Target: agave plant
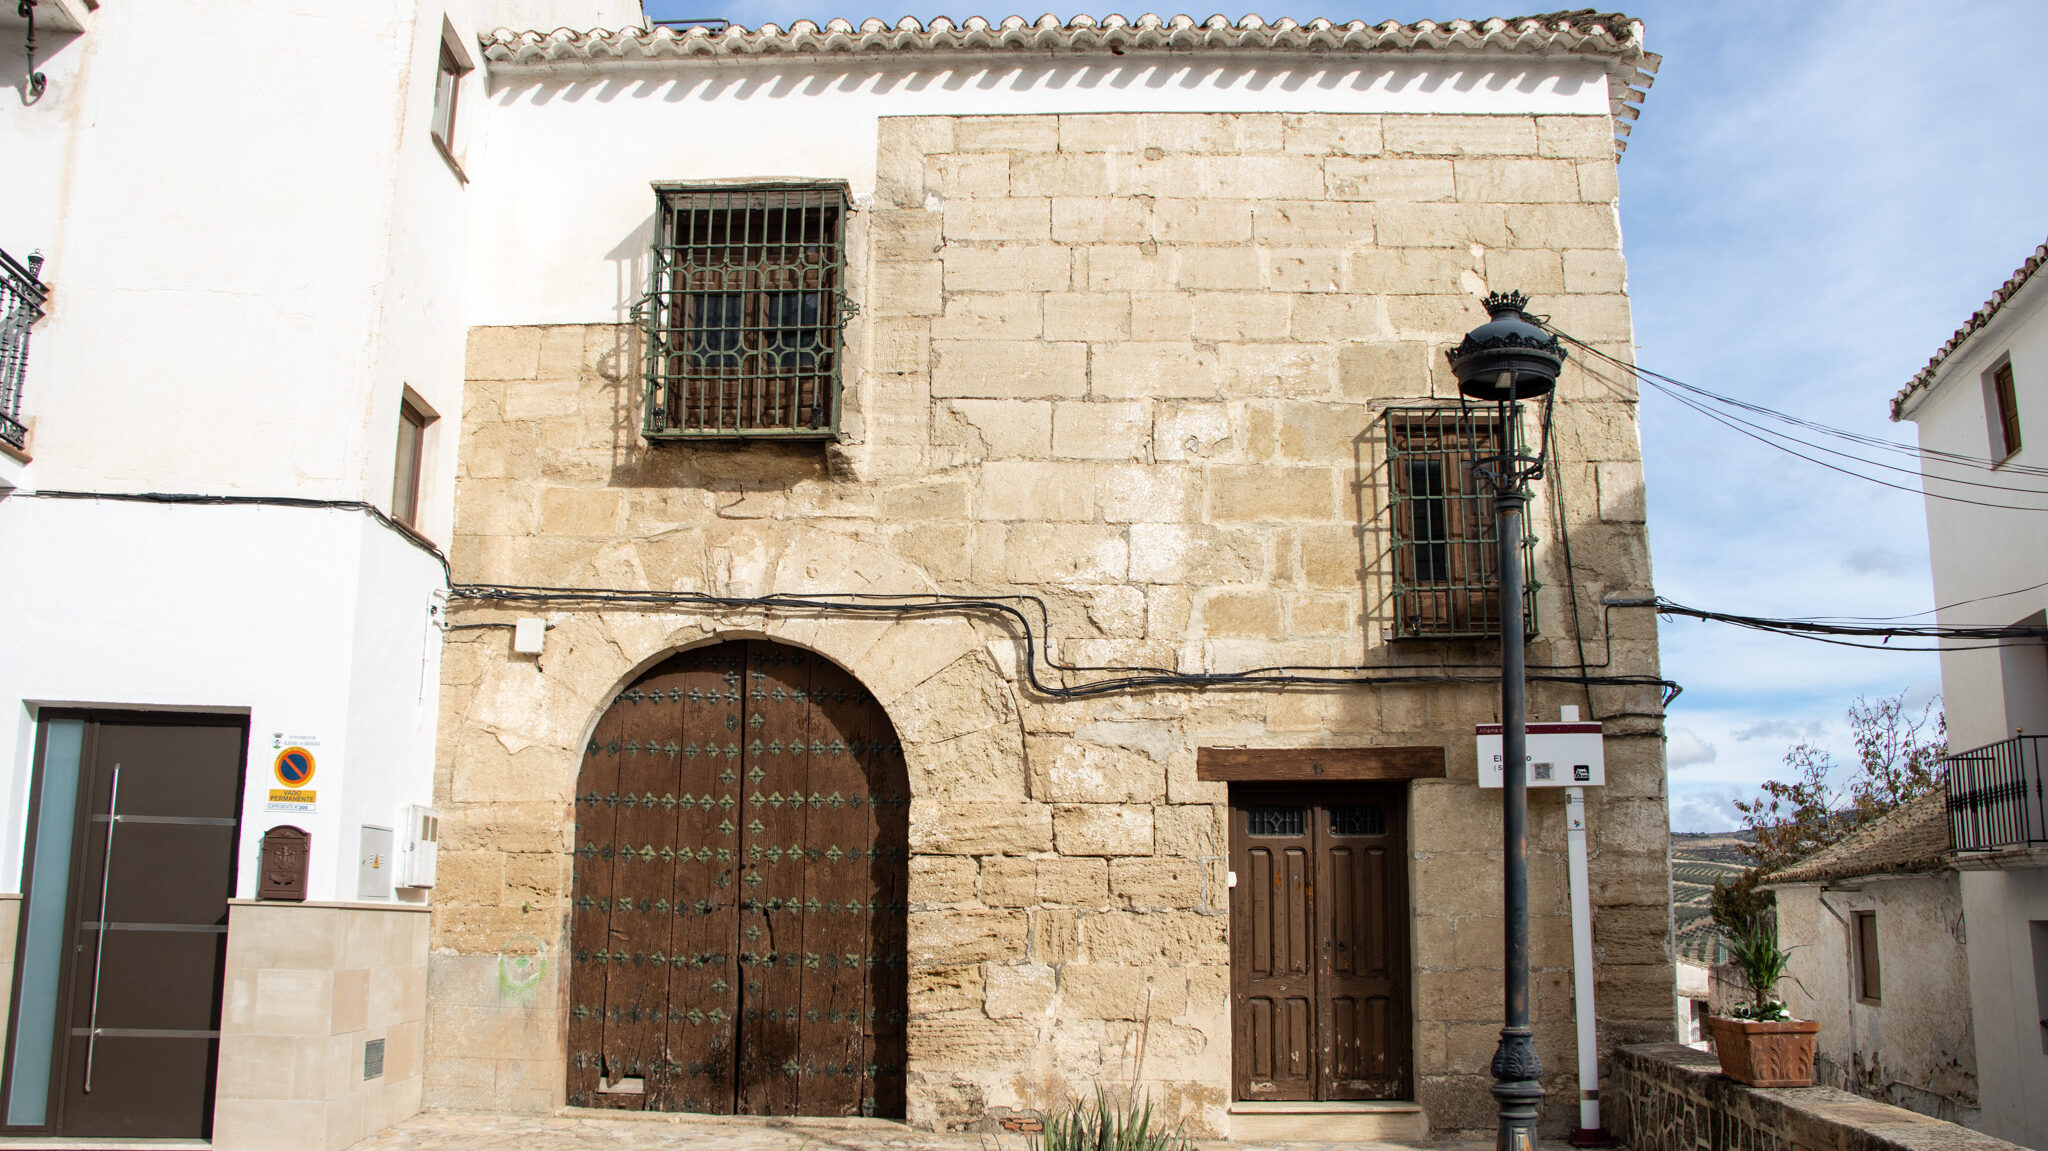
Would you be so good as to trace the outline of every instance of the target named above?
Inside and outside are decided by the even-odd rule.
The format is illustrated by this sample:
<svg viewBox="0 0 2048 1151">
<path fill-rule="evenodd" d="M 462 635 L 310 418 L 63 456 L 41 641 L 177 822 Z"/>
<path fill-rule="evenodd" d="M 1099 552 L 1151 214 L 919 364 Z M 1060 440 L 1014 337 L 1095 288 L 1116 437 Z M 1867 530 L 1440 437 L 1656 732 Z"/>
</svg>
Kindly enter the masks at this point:
<svg viewBox="0 0 2048 1151">
<path fill-rule="evenodd" d="M 1761 913 L 1748 917 L 1739 930 L 1730 935 L 1730 960 L 1741 973 L 1750 992 L 1751 1002 L 1734 1009 L 1734 1018 L 1758 1021 L 1782 1021 L 1790 1018 L 1789 1010 L 1776 992 L 1778 984 L 1787 976 L 1790 960 L 1790 949 L 1781 947 L 1774 917 Z"/>
<path fill-rule="evenodd" d="M 1096 1084 L 1093 1100 L 1067 1100 L 1046 1118 L 1044 1130 L 1027 1138 L 1031 1151 L 1194 1151 L 1195 1143 L 1183 1133 L 1179 1123 L 1169 1130 L 1155 1128 L 1151 1101 L 1141 1094 L 1121 1103 L 1114 1101 L 1100 1084 Z"/>
</svg>

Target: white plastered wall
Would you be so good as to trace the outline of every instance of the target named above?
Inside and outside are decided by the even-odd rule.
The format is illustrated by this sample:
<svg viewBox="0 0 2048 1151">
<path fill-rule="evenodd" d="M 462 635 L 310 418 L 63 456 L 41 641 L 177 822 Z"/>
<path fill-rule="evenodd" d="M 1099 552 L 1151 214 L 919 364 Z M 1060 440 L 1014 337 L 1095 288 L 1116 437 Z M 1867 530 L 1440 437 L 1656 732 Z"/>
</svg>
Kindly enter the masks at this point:
<svg viewBox="0 0 2048 1151">
<path fill-rule="evenodd" d="M 627 66 L 495 66 L 491 75 L 492 115 L 470 147 L 478 200 L 472 220 L 471 325 L 622 322 L 644 288 L 654 206 L 651 182 L 786 177 L 847 181 L 858 206 L 873 195 L 881 117 L 1133 112 L 1276 112 L 1608 115 L 1607 78 L 1597 65 L 1576 59 L 1513 56 L 1340 58 L 1280 54 L 1259 58 L 1132 54 L 1117 58 L 929 57 L 889 61 L 672 62 Z"/>
<path fill-rule="evenodd" d="M 1987 1133 L 2030 1147 L 2048 1146 L 2048 1025 L 2048 1003 L 2041 1002 L 2036 980 L 2032 923 L 2048 921 L 2048 869 L 2035 867 L 2006 870 L 1974 870 L 1960 873 L 1969 943 L 1969 978 L 1972 1008 L 1976 1020 L 1982 1118 L 1979 1127 Z"/>
<path fill-rule="evenodd" d="M 1985 378 L 2000 362 L 2011 361 L 2022 432 L 2022 449 L 1997 472 L 1928 465 L 1931 473 L 2048 492 L 2048 482 L 2009 471 L 2012 465 L 2040 466 L 2048 457 L 2048 276 L 2035 276 L 1990 322 L 1945 362 L 1934 386 L 1910 405 L 1905 416 L 1917 424 L 1921 447 L 1996 460 L 1995 411 L 1989 401 Z M 1938 483 L 1931 485 L 1936 492 L 2034 510 L 2008 510 L 1929 497 L 1926 510 L 1936 603 L 1950 606 L 1937 617 L 1943 625 L 2011 625 L 2048 608 L 2048 588 L 2036 587 L 2048 578 L 2048 536 L 2038 530 L 2048 497 Z M 2005 738 L 2048 711 L 2048 700 L 2008 702 L 2003 666 L 2011 653 L 1980 647 L 1943 653 L 1942 672 L 1951 748 L 1970 749 Z"/>
<path fill-rule="evenodd" d="M 433 708 L 411 708 L 420 663 L 429 653 L 423 626 L 366 639 L 355 606 L 367 599 L 388 615 L 424 619 L 429 587 L 440 582 L 435 561 L 358 513 L 253 507 L 188 508 L 129 503 L 10 499 L 0 510 L 0 551 L 11 563 L 10 596 L 37 607 L 11 621 L 9 649 L 32 658 L 0 660 L 0 699 L 14 700 L 5 719 L 9 757 L 18 766 L 6 797 L 10 815 L 0 847 L 0 889 L 19 890 L 30 758 L 38 709 L 61 706 L 190 710 L 247 715 L 252 733 L 244 793 L 245 835 L 238 863 L 238 896 L 253 895 L 257 844 L 264 828 L 289 822 L 314 833 L 311 886 L 315 899 L 354 898 L 354 824 L 397 802 L 426 803 L 430 780 L 417 769 L 432 751 Z M 322 800 L 315 814 L 265 812 L 275 734 L 317 737 L 315 788 Z M 379 678 L 405 667 L 404 707 L 385 705 L 374 722 L 357 721 L 363 680 Z"/>
<path fill-rule="evenodd" d="M 2035 985 L 2031 922 L 2048 920 L 2048 869 L 2017 867 L 2011 870 L 1971 870 L 1960 873 L 1968 952 L 1968 983 L 1976 1035 L 1983 1131 L 2030 1146 L 2048 1145 L 2048 1067 L 2039 1020 L 2048 1014 Z M 1932 386 L 1908 403 L 1904 416 L 1917 424 L 1921 447 L 1992 460 L 2003 454 L 1988 377 L 2002 363 L 2011 363 L 2023 447 L 1994 472 L 1929 465 L 1929 471 L 2017 488 L 2048 489 L 2048 483 L 2009 470 L 2015 465 L 2040 466 L 2048 451 L 2048 276 L 2036 275 L 1944 362 Z M 1988 508 L 1929 498 L 1927 514 L 1935 593 L 1941 624 L 2009 626 L 2047 609 L 2048 539 L 2037 528 L 2048 498 L 1936 483 L 1935 490 L 2033 510 Z M 1980 648 L 1943 653 L 1942 674 L 1951 748 L 1962 750 L 1996 742 L 2023 728 L 2030 734 L 2047 734 L 2048 700 L 2039 699 L 2038 650 Z"/>
<path fill-rule="evenodd" d="M 167 492 L 390 502 L 400 398 L 408 388 L 444 418 L 429 429 L 419 529 L 443 545 L 451 534 L 455 431 L 462 400 L 468 187 L 429 138 L 435 68 L 445 22 L 464 45 L 502 21 L 504 4 L 378 0 L 348 3 L 107 4 L 80 34 L 44 34 L 37 62 L 50 84 L 39 102 L 0 101 L 0 148 L 12 177 L 0 185 L 0 248 L 45 254 L 50 312 L 35 330 L 23 411 L 34 461 L 5 476 L 16 493 L 0 500 L 0 552 L 10 561 L 9 659 L 0 662 L 1 741 L 10 773 L 0 820 L 0 889 L 17 890 L 37 710 L 43 705 L 216 709 L 252 717 L 240 894 L 252 892 L 256 843 L 265 826 L 291 821 L 314 830 L 313 899 L 355 899 L 358 826 L 395 826 L 404 804 L 430 802 L 438 633 L 428 633 L 428 607 L 445 578 L 437 561 L 359 512 L 269 508 L 173 507 L 35 498 L 35 491 Z M 318 737 L 317 814 L 265 811 L 277 734 Z M 481 66 L 464 77 L 462 143 L 489 113 Z M 596 21 L 637 21 L 637 4 L 573 5 Z M 19 61 L 19 41 L 0 41 L 0 67 Z"/>
<path fill-rule="evenodd" d="M 1832 1084 L 1961 1124 L 1976 1126 L 1978 1115 L 1977 1043 L 1973 1036 L 1965 946 L 1964 908 L 1953 871 L 1927 875 L 1879 876 L 1837 885 L 1799 884 L 1776 890 L 1781 939 L 1791 951 L 1791 979 L 1781 988 L 1794 1017 L 1820 1021 L 1819 1054 Z M 1881 992 L 1876 1003 L 1860 999 L 1851 924 L 1859 911 L 1876 914 Z"/>
</svg>

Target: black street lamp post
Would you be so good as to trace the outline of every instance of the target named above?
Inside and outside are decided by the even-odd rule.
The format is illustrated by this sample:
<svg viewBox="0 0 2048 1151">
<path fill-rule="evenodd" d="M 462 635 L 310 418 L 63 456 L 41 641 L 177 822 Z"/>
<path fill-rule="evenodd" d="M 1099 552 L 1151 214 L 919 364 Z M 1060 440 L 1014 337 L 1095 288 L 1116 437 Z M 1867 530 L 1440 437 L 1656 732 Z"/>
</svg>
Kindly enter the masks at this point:
<svg viewBox="0 0 2048 1151">
<path fill-rule="evenodd" d="M 1500 452 L 1480 464 L 1494 486 L 1500 579 L 1502 768 L 1503 772 L 1505 1000 L 1504 1024 L 1491 1068 L 1498 1107 L 1497 1151 L 1535 1151 L 1541 1068 L 1529 1023 L 1529 932 L 1524 585 L 1524 514 L 1529 497 L 1528 482 L 1541 477 L 1548 445 L 1551 399 L 1565 354 L 1560 342 L 1524 317 L 1528 298 L 1518 292 L 1490 294 L 1484 303 L 1492 319 L 1470 332 L 1448 355 L 1463 398 L 1496 404 Z M 1544 398 L 1541 434 L 1534 455 L 1524 453 L 1518 439 L 1520 399 Z"/>
</svg>

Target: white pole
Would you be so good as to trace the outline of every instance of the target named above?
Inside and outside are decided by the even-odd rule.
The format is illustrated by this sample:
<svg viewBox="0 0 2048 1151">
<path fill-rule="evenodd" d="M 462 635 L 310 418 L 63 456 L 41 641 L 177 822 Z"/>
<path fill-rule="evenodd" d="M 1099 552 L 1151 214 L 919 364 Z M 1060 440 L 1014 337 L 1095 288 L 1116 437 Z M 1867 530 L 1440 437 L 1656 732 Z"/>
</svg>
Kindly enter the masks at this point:
<svg viewBox="0 0 2048 1151">
<path fill-rule="evenodd" d="M 1573 951 L 1581 1132 L 1589 1136 L 1601 1131 L 1594 995 L 1594 983 L 1584 788 L 1575 786 L 1567 788 L 1568 864 Z"/>
</svg>

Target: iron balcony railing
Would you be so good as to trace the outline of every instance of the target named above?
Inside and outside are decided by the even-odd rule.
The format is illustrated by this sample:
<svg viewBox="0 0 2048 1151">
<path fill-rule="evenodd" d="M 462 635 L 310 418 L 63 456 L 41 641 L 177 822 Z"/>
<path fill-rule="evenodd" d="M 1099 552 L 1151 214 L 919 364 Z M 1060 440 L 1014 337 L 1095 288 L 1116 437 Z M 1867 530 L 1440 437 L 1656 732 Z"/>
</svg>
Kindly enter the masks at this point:
<svg viewBox="0 0 2048 1151">
<path fill-rule="evenodd" d="M 1945 762 L 1948 813 L 1952 848 L 1960 852 L 1985 851 L 2048 843 L 2048 806 L 2044 806 L 2042 743 L 2048 736 L 2022 735 L 1949 756 Z"/>
<path fill-rule="evenodd" d="M 26 429 L 20 420 L 20 408 L 26 373 L 31 328 L 43 314 L 48 289 L 38 280 L 43 261 L 39 255 L 30 255 L 25 265 L 0 249 L 0 439 L 18 449 L 26 447 Z"/>
</svg>

